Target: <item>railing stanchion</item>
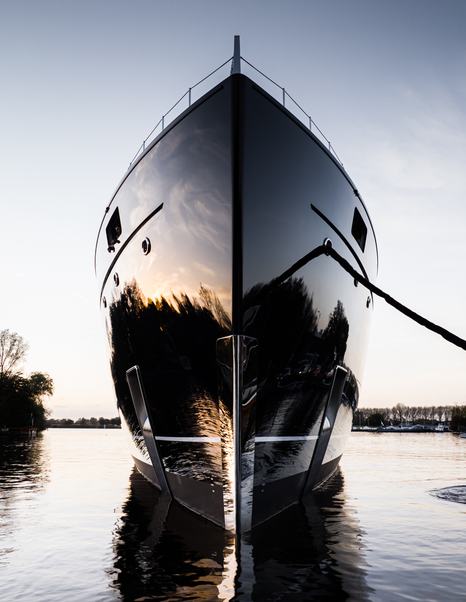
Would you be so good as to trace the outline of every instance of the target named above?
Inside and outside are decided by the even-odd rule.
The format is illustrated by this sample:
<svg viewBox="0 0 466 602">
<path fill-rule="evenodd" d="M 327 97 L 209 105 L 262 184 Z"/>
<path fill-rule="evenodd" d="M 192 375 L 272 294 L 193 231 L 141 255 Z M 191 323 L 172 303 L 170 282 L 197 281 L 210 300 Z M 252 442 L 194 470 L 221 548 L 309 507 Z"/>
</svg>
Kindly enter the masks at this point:
<svg viewBox="0 0 466 602">
<path fill-rule="evenodd" d="M 298 117 L 304 125 L 308 119 L 309 131 L 313 132 L 313 126 L 315 134 L 322 144 L 327 144 L 329 150 L 335 157 L 341 165 L 343 165 L 341 161 L 333 148 L 331 143 L 318 126 L 307 113 L 286 90 L 285 87 L 281 86 L 240 55 L 239 42 L 239 36 L 235 36 L 235 52 L 233 57 L 229 59 L 191 87 L 183 95 L 161 118 L 144 140 L 130 164 L 130 168 L 140 152 L 144 152 L 146 147 L 146 143 L 152 136 L 161 124 L 161 130 L 163 131 L 165 127 L 165 117 L 170 115 L 175 108 L 188 96 L 188 107 L 192 106 L 192 90 L 209 78 L 230 62 L 232 63 L 232 73 L 241 73 L 241 62 L 248 65 L 255 71 L 269 81 L 280 90 L 282 91 L 282 106 L 286 107 L 286 96 L 292 101 L 290 108 L 296 116 L 296 112 L 292 106 L 293 104 L 304 114 L 305 118 Z"/>
</svg>

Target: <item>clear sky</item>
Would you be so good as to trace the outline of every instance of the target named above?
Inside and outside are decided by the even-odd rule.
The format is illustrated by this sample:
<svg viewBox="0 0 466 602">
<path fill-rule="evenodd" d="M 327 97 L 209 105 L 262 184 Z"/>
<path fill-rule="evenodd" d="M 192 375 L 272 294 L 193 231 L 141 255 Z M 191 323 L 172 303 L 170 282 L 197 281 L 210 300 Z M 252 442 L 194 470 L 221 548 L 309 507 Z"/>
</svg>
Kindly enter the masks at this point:
<svg viewBox="0 0 466 602">
<path fill-rule="evenodd" d="M 51 373 L 57 390 L 49 405 L 55 417 L 116 416 L 93 268 L 93 247 L 104 208 L 143 137 L 181 94 L 191 85 L 231 55 L 233 34 L 241 34 L 242 55 L 290 90 L 329 137 L 366 202 L 376 230 L 380 251 L 379 285 L 410 306 L 466 338 L 465 285 L 466 235 L 466 2 L 414 0 L 318 2 L 306 1 L 136 1 L 0 0 L 0 327 L 17 331 L 31 344 L 25 371 L 42 370 Z M 466 354 L 412 323 L 381 302 L 376 302 L 361 401 L 367 407 L 398 403 L 466 403 Z"/>
</svg>

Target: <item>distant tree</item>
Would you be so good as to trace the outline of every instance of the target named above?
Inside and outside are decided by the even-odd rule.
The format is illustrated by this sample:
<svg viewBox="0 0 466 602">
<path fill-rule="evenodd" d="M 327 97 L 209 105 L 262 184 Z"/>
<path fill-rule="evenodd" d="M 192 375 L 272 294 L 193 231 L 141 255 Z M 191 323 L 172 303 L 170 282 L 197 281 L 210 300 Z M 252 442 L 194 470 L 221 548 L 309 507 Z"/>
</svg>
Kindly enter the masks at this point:
<svg viewBox="0 0 466 602">
<path fill-rule="evenodd" d="M 454 408 L 450 406 L 446 406 L 444 409 L 444 418 L 445 422 L 450 422 L 452 418 L 453 409 Z"/>
<path fill-rule="evenodd" d="M 53 393 L 53 380 L 46 374 L 35 372 L 27 378 L 19 374 L 4 374 L 0 376 L 0 425 L 11 428 L 35 427 L 40 430 L 46 428 L 47 411 L 44 405 L 44 398 Z"/>
<path fill-rule="evenodd" d="M 367 421 L 367 425 L 370 427 L 379 427 L 384 425 L 384 417 L 383 413 L 375 411 L 376 412 L 371 413 L 368 418 Z"/>
<path fill-rule="evenodd" d="M 438 422 L 442 422 L 444 421 L 445 411 L 445 407 L 443 406 L 437 406 L 436 413 Z"/>
<path fill-rule="evenodd" d="M 383 418 L 383 421 L 385 425 L 390 425 L 391 421 L 391 410 L 388 408 L 382 408 L 378 411 L 382 414 Z"/>
<path fill-rule="evenodd" d="M 414 423 L 416 423 L 415 422 L 419 415 L 419 408 L 416 406 L 407 406 L 405 410 L 405 415 L 409 422 Z"/>
<path fill-rule="evenodd" d="M 420 414 L 424 422 L 425 423 L 429 422 L 430 412 L 430 411 L 429 407 L 425 406 L 424 405 L 421 409 L 421 414 Z"/>
<path fill-rule="evenodd" d="M 353 426 L 358 427 L 366 426 L 364 411 L 361 409 L 359 409 L 355 411 L 353 418 Z"/>
<path fill-rule="evenodd" d="M 435 406 L 409 406 L 398 403 L 392 409 L 384 408 L 358 408 L 354 416 L 353 424 L 356 426 L 378 426 L 380 420 L 385 425 L 394 424 L 398 424 L 408 421 L 414 422 L 418 421 L 426 425 L 434 426 L 438 422 L 442 422 L 448 424 L 453 431 L 466 431 L 466 405 L 458 406 L 447 406 L 443 405 Z"/>
<path fill-rule="evenodd" d="M 44 373 L 38 372 L 33 372 L 28 378 L 30 390 L 35 399 L 41 403 L 43 402 L 43 396 L 49 396 L 53 394 L 53 381 L 49 375 Z"/>
<path fill-rule="evenodd" d="M 458 432 L 461 431 L 463 432 L 466 431 L 466 406 L 457 406 L 452 409 L 452 412 L 450 424 L 450 430 Z"/>
<path fill-rule="evenodd" d="M 44 398 L 53 394 L 53 381 L 49 375 L 39 372 L 33 372 L 28 378 L 22 374 L 19 369 L 28 347 L 23 338 L 17 333 L 5 329 L 0 331 L 0 426 L 14 429 L 34 427 L 41 430 L 47 427 L 46 420 L 48 412 L 44 406 Z"/>
<path fill-rule="evenodd" d="M 0 376 L 12 374 L 24 358 L 28 348 L 28 346 L 22 337 L 17 333 L 5 329 L 0 331 Z"/>
<path fill-rule="evenodd" d="M 400 424 L 405 420 L 406 416 L 406 407 L 404 404 L 398 403 L 392 409 L 392 413 L 393 419 L 396 423 Z"/>
</svg>

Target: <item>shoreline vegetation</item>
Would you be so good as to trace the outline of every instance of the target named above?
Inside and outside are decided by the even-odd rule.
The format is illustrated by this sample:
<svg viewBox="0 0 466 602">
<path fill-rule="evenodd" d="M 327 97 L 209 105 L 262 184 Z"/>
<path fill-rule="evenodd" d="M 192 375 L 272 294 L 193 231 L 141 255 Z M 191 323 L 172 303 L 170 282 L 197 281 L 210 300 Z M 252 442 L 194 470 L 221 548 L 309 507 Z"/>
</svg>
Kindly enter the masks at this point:
<svg viewBox="0 0 466 602">
<path fill-rule="evenodd" d="M 466 405 L 444 406 L 409 406 L 402 404 L 397 404 L 391 408 L 359 408 L 355 413 L 353 423 L 353 431 L 403 432 L 466 432 Z"/>
<path fill-rule="evenodd" d="M 94 417 L 88 418 L 83 417 L 76 420 L 68 419 L 57 419 L 51 418 L 47 420 L 47 428 L 93 428 L 116 429 L 121 429 L 121 421 L 119 417 L 109 418 L 105 418 L 101 417 L 97 418 Z"/>
<path fill-rule="evenodd" d="M 44 398 L 53 394 L 53 380 L 48 374 L 40 372 L 33 372 L 27 377 L 21 372 L 20 367 L 28 349 L 28 345 L 21 336 L 14 332 L 5 329 L 0 331 L 0 433 L 10 432 L 29 433 L 44 430 L 47 426 L 48 411 L 44 405 Z"/>
</svg>

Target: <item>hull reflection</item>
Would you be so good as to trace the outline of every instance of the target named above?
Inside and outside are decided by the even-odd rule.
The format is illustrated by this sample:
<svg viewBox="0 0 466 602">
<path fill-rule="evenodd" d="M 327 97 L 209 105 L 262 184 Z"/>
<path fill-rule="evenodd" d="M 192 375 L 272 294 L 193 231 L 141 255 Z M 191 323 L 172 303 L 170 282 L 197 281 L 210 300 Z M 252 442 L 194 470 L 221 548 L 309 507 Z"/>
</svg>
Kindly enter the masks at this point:
<svg viewBox="0 0 466 602">
<path fill-rule="evenodd" d="M 101 292 L 101 306 L 106 326 L 112 374 L 119 408 L 132 441 L 136 468 L 168 498 L 175 500 L 218 527 L 234 533 L 247 533 L 307 497 L 336 471 L 357 405 L 372 299 L 324 254 L 308 262 L 309 252 L 329 237 L 339 253 L 373 280 L 377 269 L 376 241 L 367 211 L 348 175 L 310 131 L 249 78 L 235 73 L 197 101 L 159 135 L 126 175 L 106 211 L 96 244 L 96 270 Z"/>
<path fill-rule="evenodd" d="M 346 501 L 342 476 L 337 472 L 331 483 L 308 498 L 305 504 L 294 505 L 254 530 L 239 544 L 233 535 L 157 493 L 135 470 L 131 477 L 131 488 L 115 533 L 113 545 L 114 564 L 109 573 L 112 587 L 118 591 L 122 600 L 148 599 L 153 600 L 301 600 L 369 600 L 373 592 L 366 582 L 363 535 L 355 511 Z M 241 545 L 241 555 L 236 552 Z"/>
</svg>

